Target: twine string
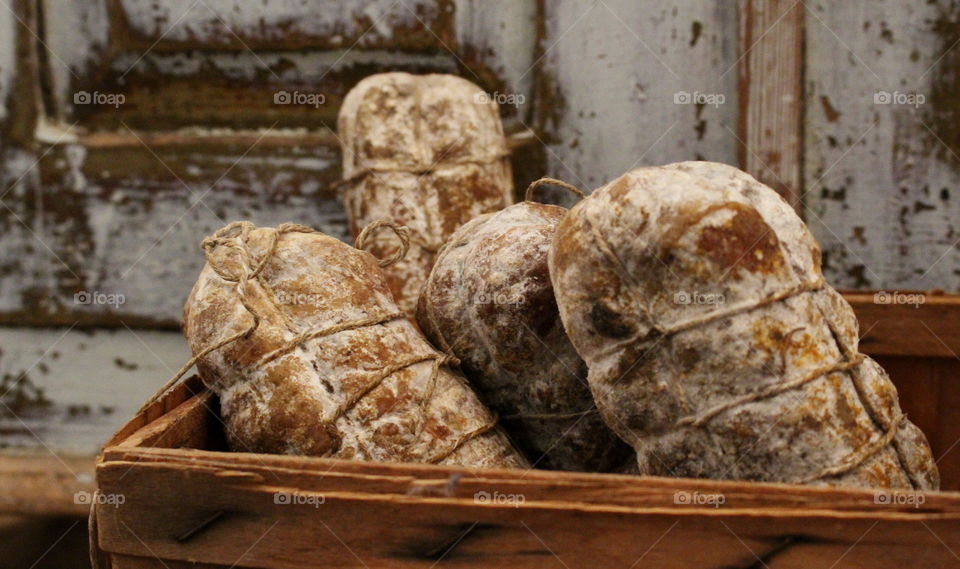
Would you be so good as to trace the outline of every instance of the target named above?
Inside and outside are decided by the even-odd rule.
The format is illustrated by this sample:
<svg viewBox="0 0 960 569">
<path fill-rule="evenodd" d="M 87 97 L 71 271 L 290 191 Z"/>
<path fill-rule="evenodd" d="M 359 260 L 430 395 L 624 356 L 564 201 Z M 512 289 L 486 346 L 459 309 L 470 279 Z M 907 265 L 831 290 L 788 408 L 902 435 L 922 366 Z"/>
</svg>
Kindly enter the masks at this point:
<svg viewBox="0 0 960 569">
<path fill-rule="evenodd" d="M 583 411 L 572 412 L 542 413 L 520 413 L 502 416 L 501 421 L 514 421 L 537 420 L 551 421 L 554 420 L 559 421 L 575 419 L 588 415 L 594 414 L 599 412 L 596 406 Z"/>
<path fill-rule="evenodd" d="M 834 466 L 825 468 L 813 475 L 801 479 L 796 483 L 805 484 L 825 478 L 843 475 L 857 468 L 892 443 L 898 432 L 901 425 L 906 421 L 906 417 L 902 412 L 898 412 L 888 426 L 886 431 L 876 439 L 859 450 L 850 454 Z"/>
<path fill-rule="evenodd" d="M 395 264 L 405 258 L 408 252 L 410 244 L 410 232 L 409 228 L 398 224 L 386 219 L 379 219 L 372 222 L 365 227 L 358 236 L 355 241 L 355 248 L 362 250 L 366 250 L 373 238 L 373 234 L 381 228 L 385 227 L 392 230 L 400 242 L 400 246 L 391 257 L 378 260 L 378 264 L 381 268 L 385 268 Z"/>
<path fill-rule="evenodd" d="M 260 279 L 270 259 L 275 255 L 280 237 L 289 232 L 320 233 L 313 229 L 302 225 L 289 223 L 278 225 L 270 234 L 268 247 L 262 259 L 255 263 L 247 246 L 247 239 L 255 227 L 251 222 L 242 221 L 231 223 L 203 241 L 202 246 L 209 266 L 224 282 L 235 283 L 239 302 L 251 316 L 251 323 L 243 329 L 205 348 L 192 357 L 152 396 L 141 406 L 136 415 L 140 414 L 168 393 L 196 363 L 209 354 L 241 339 L 248 338 L 257 330 L 262 320 L 246 297 L 249 279 Z M 442 366 L 457 365 L 458 359 L 438 351 L 410 357 L 398 363 L 380 369 L 365 386 L 348 397 L 322 425 L 328 427 L 356 406 L 360 400 L 383 383 L 387 378 L 401 370 L 425 361 L 433 361 L 430 384 L 435 385 Z M 307 341 L 343 332 L 405 319 L 405 312 L 393 311 L 298 334 L 289 341 L 264 355 L 256 365 L 263 366 L 291 352 Z M 428 459 L 427 462 L 439 462 L 451 455 L 469 441 L 496 427 L 498 419 L 494 415 L 492 420 L 458 438 L 451 447 Z M 382 226 L 390 227 L 400 238 L 403 245 L 397 256 L 383 261 L 396 262 L 406 253 L 406 228 L 382 220 L 367 227 L 358 239 L 358 246 L 375 230 Z M 238 250 L 241 261 L 239 268 L 235 274 L 213 257 L 213 252 L 218 246 Z"/>
<path fill-rule="evenodd" d="M 718 414 L 751 402 L 771 397 L 796 389 L 830 373 L 849 371 L 855 384 L 858 376 L 857 367 L 864 361 L 864 357 L 849 346 L 840 343 L 841 362 L 792 381 L 714 406 L 699 415 L 680 418 L 675 424 L 675 428 L 692 426 L 702 427 Z M 743 305 L 693 318 L 668 326 L 654 324 L 652 328 L 658 342 L 664 336 L 669 336 L 707 325 L 713 322 L 777 303 L 802 294 L 819 292 L 827 285 L 821 275 L 816 281 L 802 282 L 753 304 Z M 866 463 L 869 459 L 892 443 L 905 417 L 899 412 L 875 441 L 852 453 L 834 465 L 822 469 L 812 476 L 802 479 L 797 483 L 805 483 L 847 473 Z M 590 223 L 590 236 L 597 247 L 616 268 L 619 275 L 628 285 L 627 289 L 631 294 L 638 287 L 638 283 L 616 255 L 608 242 L 599 232 L 598 224 Z M 726 206 L 721 203 L 706 209 L 701 215 L 701 219 L 711 212 Z M 622 349 L 622 343 L 618 343 L 613 349 Z M 632 343 L 646 338 L 631 338 Z M 861 402 L 868 407 L 868 403 L 861 398 Z M 654 320 L 648 310 L 647 317 Z M 636 306 L 645 306 L 638 301 Z M 674 244 L 668 240 L 668 246 Z"/>
<path fill-rule="evenodd" d="M 549 177 L 543 177 L 530 183 L 525 192 L 524 201 L 533 201 L 534 194 L 536 189 L 547 185 L 551 185 L 565 189 L 582 199 L 586 197 L 584 192 L 575 186 L 564 181 Z"/>
<path fill-rule="evenodd" d="M 860 365 L 863 361 L 863 356 L 858 354 L 858 357 L 851 361 L 839 362 L 835 364 L 816 369 L 806 375 L 791 381 L 776 384 L 764 389 L 719 404 L 706 410 L 698 415 L 683 417 L 675 423 L 675 427 L 701 427 L 718 415 L 728 410 L 773 397 L 792 390 L 798 389 L 822 377 L 838 372 L 850 370 Z"/>
<path fill-rule="evenodd" d="M 512 154 L 508 151 L 494 153 L 490 158 L 471 160 L 464 160 L 436 163 L 428 167 L 391 167 L 387 168 L 370 166 L 361 167 L 355 173 L 348 177 L 330 184 L 330 189 L 337 192 L 351 187 L 371 175 L 394 173 L 406 173 L 420 177 L 435 173 L 440 170 L 456 168 L 462 166 L 475 166 L 484 167 L 509 158 Z"/>
<path fill-rule="evenodd" d="M 432 464 L 437 464 L 448 458 L 463 447 L 466 443 L 487 433 L 496 428 L 498 424 L 498 418 L 497 413 L 490 411 L 490 420 L 476 428 L 463 434 L 447 449 L 425 460 L 425 462 Z"/>
</svg>

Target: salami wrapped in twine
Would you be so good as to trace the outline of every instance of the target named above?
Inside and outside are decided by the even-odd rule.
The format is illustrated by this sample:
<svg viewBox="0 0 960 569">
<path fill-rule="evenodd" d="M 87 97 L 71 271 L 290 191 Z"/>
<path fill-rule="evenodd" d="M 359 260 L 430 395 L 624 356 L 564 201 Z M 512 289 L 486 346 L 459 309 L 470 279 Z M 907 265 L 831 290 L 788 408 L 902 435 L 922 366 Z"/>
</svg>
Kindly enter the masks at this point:
<svg viewBox="0 0 960 569">
<path fill-rule="evenodd" d="M 601 421 L 586 381 L 586 367 L 573 348 L 562 327 L 548 274 L 547 253 L 558 223 L 568 211 L 564 208 L 531 201 L 536 187 L 547 184 L 559 185 L 583 197 L 579 190 L 560 181 L 545 178 L 530 185 L 524 201 L 495 213 L 481 215 L 462 226 L 443 246 L 421 294 L 417 314 L 420 327 L 433 343 L 459 359 L 464 373 L 483 398 L 499 414 L 508 433 L 537 467 L 577 471 L 610 471 L 622 465 L 633 452 Z"/>
<path fill-rule="evenodd" d="M 338 124 L 343 153 L 343 198 L 351 232 L 355 238 L 362 228 L 377 219 L 387 219 L 410 228 L 410 251 L 404 259 L 383 270 L 401 309 L 413 318 L 420 289 L 429 272 L 438 249 L 460 225 L 482 213 L 496 211 L 512 203 L 512 177 L 509 156 L 497 105 L 476 86 L 464 79 L 449 75 L 417 75 L 395 72 L 374 75 L 361 81 L 347 95 L 340 110 Z M 395 245 L 390 239 L 374 239 L 369 249 L 379 257 L 392 255 Z"/>
<path fill-rule="evenodd" d="M 639 470 L 645 474 L 929 490 L 938 488 L 940 478 L 924 435 L 901 413 L 895 388 L 881 367 L 858 352 L 858 326 L 850 305 L 822 279 L 819 246 L 792 208 L 774 191 L 733 167 L 705 162 L 688 162 L 634 170 L 608 184 L 574 207 L 560 224 L 550 254 L 550 272 L 562 320 L 574 346 L 589 366 L 588 380 L 606 423 L 637 450 Z"/>
<path fill-rule="evenodd" d="M 219 396 L 229 447 L 238 451 L 295 454 L 364 460 L 508 467 L 523 467 L 528 465 L 497 426 L 496 417 L 482 403 L 460 375 L 449 368 L 453 360 L 433 348 L 399 310 L 373 256 L 309 228 L 287 223 L 274 228 L 258 228 L 248 222 L 235 222 L 203 241 L 207 262 L 184 308 L 184 331 L 204 383 Z M 406 230 L 392 226 L 406 248 Z M 395 262 L 402 252 L 383 263 Z"/>
</svg>

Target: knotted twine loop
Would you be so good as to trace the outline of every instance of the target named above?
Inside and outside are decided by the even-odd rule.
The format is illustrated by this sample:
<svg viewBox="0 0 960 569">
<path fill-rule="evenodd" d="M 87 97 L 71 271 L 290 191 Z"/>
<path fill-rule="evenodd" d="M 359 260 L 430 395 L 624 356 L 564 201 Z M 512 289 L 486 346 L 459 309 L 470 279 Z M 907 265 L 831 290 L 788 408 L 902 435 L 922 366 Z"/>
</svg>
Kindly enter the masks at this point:
<svg viewBox="0 0 960 569">
<path fill-rule="evenodd" d="M 270 241 L 267 252 L 252 270 L 248 269 L 252 260 L 245 245 L 250 233 L 256 228 L 250 221 L 239 221 L 230 223 L 202 241 L 201 246 L 208 264 L 215 273 L 225 281 L 237 283 L 238 297 L 241 303 L 253 319 L 248 327 L 202 350 L 189 359 L 170 379 L 139 408 L 135 415 L 139 415 L 169 392 L 198 361 L 212 352 L 243 338 L 250 337 L 259 326 L 260 319 L 256 312 L 247 302 L 244 292 L 249 279 L 258 277 L 274 254 L 281 234 L 290 232 L 319 233 L 313 229 L 303 225 L 291 223 L 280 224 L 271 232 Z M 212 258 L 212 253 L 219 245 L 238 250 L 241 260 L 238 274 L 231 273 Z"/>
<path fill-rule="evenodd" d="M 388 267 L 404 259 L 409 250 L 410 240 L 410 232 L 409 228 L 398 224 L 386 219 L 380 219 L 372 222 L 365 227 L 358 236 L 355 241 L 355 248 L 366 251 L 368 246 L 372 240 L 373 233 L 383 227 L 386 227 L 391 229 L 400 241 L 400 247 L 391 257 L 378 260 L 378 265 L 382 268 Z"/>
<path fill-rule="evenodd" d="M 585 193 L 575 186 L 558 179 L 547 177 L 543 177 L 531 183 L 530 183 L 525 192 L 524 201 L 534 201 L 533 197 L 536 189 L 546 185 L 553 185 L 567 190 L 582 199 L 586 197 Z"/>
</svg>

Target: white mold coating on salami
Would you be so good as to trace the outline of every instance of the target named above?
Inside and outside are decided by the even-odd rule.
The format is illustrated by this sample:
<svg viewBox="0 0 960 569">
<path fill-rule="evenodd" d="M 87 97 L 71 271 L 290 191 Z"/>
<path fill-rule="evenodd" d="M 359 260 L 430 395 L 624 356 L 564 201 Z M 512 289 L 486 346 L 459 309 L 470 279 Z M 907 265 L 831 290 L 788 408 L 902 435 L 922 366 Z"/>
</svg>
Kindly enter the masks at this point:
<svg viewBox="0 0 960 569">
<path fill-rule="evenodd" d="M 368 223 L 385 218 L 406 226 L 411 230 L 411 248 L 404 260 L 384 270 L 401 309 L 413 316 L 420 289 L 432 266 L 436 253 L 449 236 L 462 224 L 480 214 L 499 210 L 512 202 L 512 177 L 507 148 L 497 104 L 475 85 L 464 79 L 450 75 L 415 75 L 399 72 L 372 75 L 357 84 L 345 98 L 338 117 L 338 129 L 343 151 L 344 202 L 351 232 L 355 238 Z M 396 246 L 385 236 L 370 249 L 377 257 L 385 258 Z"/>
<path fill-rule="evenodd" d="M 279 234 L 275 250 L 270 254 L 274 228 L 250 228 L 246 233 L 235 228 L 220 232 L 220 242 L 212 250 L 184 308 L 184 333 L 195 354 L 251 326 L 254 312 L 260 320 L 253 333 L 206 355 L 197 364 L 204 382 L 219 396 L 229 445 L 235 451 L 295 454 L 376 461 L 421 462 L 475 466 L 523 467 L 527 464 L 499 428 L 487 429 L 494 418 L 461 376 L 446 365 L 435 366 L 440 355 L 398 309 L 374 257 L 323 234 L 292 231 Z M 218 275 L 211 263 L 229 275 L 251 275 L 262 262 L 263 270 L 242 285 Z M 314 337 L 305 336 L 324 330 L 339 330 Z"/>
<path fill-rule="evenodd" d="M 640 471 L 648 474 L 872 487 L 936 489 L 940 479 L 924 435 L 902 415 L 894 386 L 879 365 L 858 353 L 858 326 L 851 307 L 822 279 L 819 248 L 800 218 L 777 193 L 734 167 L 708 162 L 685 162 L 667 166 L 635 169 L 601 188 L 573 208 L 560 225 L 550 252 L 550 271 L 561 316 L 572 343 L 589 366 L 588 378 L 604 420 L 637 450 Z"/>
<path fill-rule="evenodd" d="M 442 248 L 420 297 L 417 318 L 421 329 L 433 343 L 459 358 L 465 374 L 491 408 L 499 413 L 505 429 L 537 467 L 576 471 L 610 471 L 622 465 L 634 453 L 600 420 L 586 381 L 586 367 L 566 336 L 561 323 L 548 274 L 547 255 L 557 224 L 568 211 L 561 207 L 526 201 L 474 219 L 460 228 Z"/>
</svg>

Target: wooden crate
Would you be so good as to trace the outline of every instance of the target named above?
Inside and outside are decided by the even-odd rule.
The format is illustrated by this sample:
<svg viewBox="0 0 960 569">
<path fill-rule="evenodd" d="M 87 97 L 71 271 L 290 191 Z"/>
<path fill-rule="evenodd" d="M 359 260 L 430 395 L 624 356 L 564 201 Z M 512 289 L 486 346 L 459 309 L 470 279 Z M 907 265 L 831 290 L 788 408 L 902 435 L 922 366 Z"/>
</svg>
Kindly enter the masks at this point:
<svg viewBox="0 0 960 569">
<path fill-rule="evenodd" d="M 97 465 L 98 497 L 91 516 L 92 548 L 100 566 L 115 569 L 253 567 L 261 568 L 428 567 L 441 564 L 464 567 L 620 567 L 697 568 L 701 567 L 842 568 L 960 567 L 960 492 L 879 494 L 869 490 L 827 489 L 792 485 L 532 471 L 457 468 L 412 464 L 384 464 L 284 456 L 225 452 L 215 398 L 195 376 L 129 422 L 106 446 Z M 951 452 L 960 436 L 955 402 L 960 394 L 953 384 L 958 362 L 954 356 L 960 297 L 930 297 L 922 307 L 876 304 L 870 294 L 849 294 L 862 324 L 864 350 L 879 356 L 897 381 L 907 413 L 926 431 L 940 460 L 945 489 L 960 487 L 960 453 Z"/>
</svg>

